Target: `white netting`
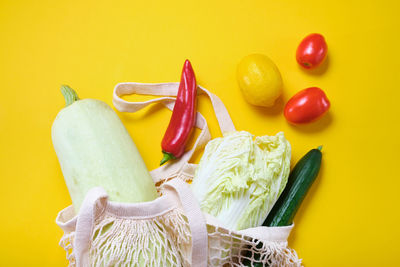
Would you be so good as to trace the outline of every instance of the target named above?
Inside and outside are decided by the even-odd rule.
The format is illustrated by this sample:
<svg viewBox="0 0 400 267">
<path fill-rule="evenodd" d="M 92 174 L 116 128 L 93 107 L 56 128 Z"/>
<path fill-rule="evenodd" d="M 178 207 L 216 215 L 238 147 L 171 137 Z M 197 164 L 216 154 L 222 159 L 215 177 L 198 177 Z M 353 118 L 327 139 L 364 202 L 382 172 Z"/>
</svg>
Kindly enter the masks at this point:
<svg viewBox="0 0 400 267">
<path fill-rule="evenodd" d="M 75 258 L 73 248 L 73 243 L 75 232 L 69 232 L 65 231 L 63 236 L 60 241 L 59 244 L 66 252 L 66 257 L 69 262 L 69 265 L 70 267 L 75 266 Z"/>
<path fill-rule="evenodd" d="M 160 266 L 183 267 L 190 266 L 190 252 L 191 237 L 189 228 L 186 219 L 181 211 L 174 209 L 164 214 L 150 219 L 137 219 L 126 217 L 117 217 L 111 214 L 105 213 L 96 220 L 92 234 L 92 240 L 89 254 L 91 266 L 130 266 L 134 267 L 145 266 Z M 67 258 L 70 262 L 69 266 L 75 266 L 75 259 L 72 246 L 74 237 L 74 232 L 66 233 L 61 240 L 60 244 L 67 252 Z"/>
<path fill-rule="evenodd" d="M 193 182 L 192 181 L 194 177 L 194 168 L 197 167 L 193 164 L 188 164 L 184 166 L 183 170 L 179 170 L 178 172 L 171 174 L 166 178 L 161 179 L 155 183 L 155 185 L 158 193 L 159 192 L 161 195 L 163 192 L 163 185 L 167 182 L 171 180 L 176 178 L 185 182 L 189 184 Z M 185 171 L 186 168 L 189 171 Z"/>
<path fill-rule="evenodd" d="M 107 211 L 102 213 L 96 218 L 91 236 L 92 241 L 89 250 L 89 254 L 91 266 L 130 266 L 134 267 L 145 266 L 180 266 L 184 267 L 191 266 L 191 234 L 187 219 L 182 210 L 177 207 L 167 212 L 155 217 L 139 219 L 127 216 L 117 216 Z M 288 247 L 287 241 L 258 240 L 210 223 L 207 227 L 208 239 L 208 266 L 215 267 L 224 266 L 244 266 L 259 267 L 264 266 L 275 267 L 294 267 L 301 266 L 301 261 L 294 250 Z M 73 250 L 74 231 L 63 230 L 66 232 L 59 243 L 67 251 L 67 258 L 70 262 L 69 266 L 75 266 L 76 259 Z M 192 177 L 180 174 L 170 178 L 179 178 L 186 181 L 190 181 Z M 163 193 L 161 184 L 157 189 Z"/>
<path fill-rule="evenodd" d="M 299 260 L 295 251 L 287 246 L 287 242 L 275 242 L 258 240 L 242 235 L 224 228 L 211 225 L 207 226 L 208 233 L 209 255 L 208 266 L 250 266 L 254 267 L 267 266 L 282 266 L 293 267 L 301 266 L 301 260 Z"/>
<path fill-rule="evenodd" d="M 208 240 L 208 266 L 248 266 L 255 267 L 268 266 L 272 267 L 276 266 L 283 267 L 294 267 L 301 266 L 301 259 L 298 258 L 296 251 L 288 247 L 287 242 L 273 242 L 267 241 L 263 242 L 227 229 L 213 225 L 207 224 Z M 185 172 L 182 171 L 168 178 L 162 180 L 156 185 L 159 192 L 163 191 L 162 185 L 172 179 L 177 178 L 189 183 L 191 183 L 193 178 L 194 178 L 193 171 Z"/>
<path fill-rule="evenodd" d="M 190 266 L 190 247 L 191 239 L 189 227 L 186 219 L 180 211 L 174 210 L 155 219 L 140 220 L 114 217 L 113 215 L 106 214 L 97 219 L 92 237 L 93 241 L 90 250 L 90 261 L 93 266 L 181 266 Z M 287 246 L 287 242 L 273 242 L 256 240 L 228 230 L 224 228 L 211 225 L 207 225 L 208 235 L 208 266 L 250 266 L 254 267 L 269 266 L 283 266 L 292 267 L 301 266 L 301 260 L 299 260 L 295 251 Z M 75 259 L 72 248 L 74 233 L 65 232 L 60 244 L 67 252 L 67 258 L 70 262 L 69 266 L 75 266 Z"/>
</svg>

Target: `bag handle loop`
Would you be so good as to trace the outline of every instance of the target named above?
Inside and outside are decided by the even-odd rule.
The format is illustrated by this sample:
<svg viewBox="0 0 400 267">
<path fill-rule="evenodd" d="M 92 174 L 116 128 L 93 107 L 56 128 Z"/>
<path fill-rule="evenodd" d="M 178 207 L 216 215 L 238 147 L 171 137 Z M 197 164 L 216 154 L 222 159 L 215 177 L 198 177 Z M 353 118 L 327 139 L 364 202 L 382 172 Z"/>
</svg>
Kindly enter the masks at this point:
<svg viewBox="0 0 400 267">
<path fill-rule="evenodd" d="M 113 93 L 113 103 L 116 109 L 122 112 L 136 112 L 152 104 L 161 103 L 166 107 L 171 110 L 173 109 L 178 91 L 179 83 L 138 83 L 131 82 L 127 83 L 120 83 L 115 86 Z M 188 151 L 179 159 L 173 163 L 164 165 L 156 169 L 151 172 L 154 182 L 157 183 L 166 177 L 170 177 L 182 170 L 188 163 L 195 151 L 203 147 L 211 138 L 207 122 L 201 113 L 197 112 L 196 125 L 197 128 L 201 129 L 201 132 L 192 149 Z M 221 132 L 224 133 L 236 130 L 227 110 L 221 100 L 214 94 L 210 92 L 202 86 L 198 86 L 198 94 L 205 94 L 210 98 Z M 162 97 L 140 102 L 130 102 L 120 98 L 124 95 L 130 95 L 130 94 L 163 96 Z"/>
<path fill-rule="evenodd" d="M 128 82 L 126 83 L 120 83 L 115 86 L 113 94 L 113 104 L 120 112 L 135 112 L 142 109 L 151 104 L 156 103 L 162 103 L 171 110 L 173 109 L 173 105 L 178 92 L 179 83 L 142 83 Z M 210 99 L 212 104 L 222 133 L 236 130 L 230 117 L 228 112 L 223 103 L 217 96 L 198 84 L 198 94 L 206 94 Z M 130 102 L 122 99 L 121 96 L 132 94 L 162 96 L 165 96 L 163 97 L 141 102 Z"/>
</svg>

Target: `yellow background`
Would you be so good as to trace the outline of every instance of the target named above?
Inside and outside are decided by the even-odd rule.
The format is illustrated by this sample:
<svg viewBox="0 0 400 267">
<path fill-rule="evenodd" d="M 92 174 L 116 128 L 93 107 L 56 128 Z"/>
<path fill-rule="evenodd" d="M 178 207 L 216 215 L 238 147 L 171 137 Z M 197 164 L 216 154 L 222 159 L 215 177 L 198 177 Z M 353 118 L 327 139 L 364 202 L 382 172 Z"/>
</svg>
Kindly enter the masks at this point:
<svg viewBox="0 0 400 267">
<path fill-rule="evenodd" d="M 71 203 L 51 142 L 50 129 L 57 112 L 65 105 L 58 86 L 65 83 L 76 89 L 81 98 L 96 98 L 111 104 L 112 89 L 116 83 L 125 81 L 152 82 L 178 81 L 184 58 L 192 61 L 199 83 L 218 95 L 225 103 L 237 128 L 258 135 L 273 134 L 283 130 L 293 146 L 293 164 L 311 148 L 323 144 L 323 165 L 321 173 L 295 219 L 296 226 L 289 241 L 307 266 L 398 266 L 399 212 L 399 176 L 397 171 L 399 159 L 399 100 L 400 95 L 399 18 L 397 1 L 265 1 L 74 1 L 24 1 L 0 1 L 0 168 L 1 172 L 0 185 L 0 260 L 0 266 L 63 266 L 67 265 L 64 252 L 57 244 L 62 232 L 54 222 L 58 211 Z M 279 66 L 284 82 L 284 96 L 273 109 L 256 108 L 244 102 L 235 78 L 236 65 L 243 56 L 254 52 L 267 54 Z M 155 168 L 161 157 L 159 144 L 171 114 L 157 106 L 137 114 L 119 114 L 139 149 L 149 169 Z M 332 103 L 330 113 L 318 122 L 308 126 L 294 127 L 287 124 L 282 114 L 283 104 L 296 92 L 309 86 L 319 86 L 325 90 Z M 304 36 L 313 32 L 323 33 L 329 46 L 328 60 L 318 71 L 305 71 L 298 66 L 294 56 L 297 45 Z M 214 138 L 220 134 L 208 100 L 201 96 L 198 107 L 208 119 Z"/>
</svg>

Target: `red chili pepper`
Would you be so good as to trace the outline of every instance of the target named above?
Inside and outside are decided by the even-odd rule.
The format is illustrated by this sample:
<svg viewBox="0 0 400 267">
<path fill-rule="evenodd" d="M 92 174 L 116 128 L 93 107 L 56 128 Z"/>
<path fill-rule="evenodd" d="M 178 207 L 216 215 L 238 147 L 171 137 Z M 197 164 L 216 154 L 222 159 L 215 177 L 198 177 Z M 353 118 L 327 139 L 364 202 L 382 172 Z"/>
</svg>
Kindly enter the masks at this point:
<svg viewBox="0 0 400 267">
<path fill-rule="evenodd" d="M 175 159 L 181 157 L 184 152 L 185 146 L 188 140 L 196 119 L 196 106 L 197 86 L 195 76 L 190 61 L 186 60 L 183 67 L 181 79 L 175 104 L 172 113 L 171 119 L 162 141 L 162 151 L 164 155 L 160 163 L 160 166 L 171 159 Z"/>
</svg>

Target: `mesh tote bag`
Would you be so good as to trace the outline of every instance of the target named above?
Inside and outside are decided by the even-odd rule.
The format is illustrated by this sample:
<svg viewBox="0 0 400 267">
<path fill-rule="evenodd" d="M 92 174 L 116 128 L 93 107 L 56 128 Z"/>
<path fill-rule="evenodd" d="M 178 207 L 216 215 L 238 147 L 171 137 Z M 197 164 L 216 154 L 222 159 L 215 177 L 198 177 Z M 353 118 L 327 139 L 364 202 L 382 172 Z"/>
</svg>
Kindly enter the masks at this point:
<svg viewBox="0 0 400 267">
<path fill-rule="evenodd" d="M 179 159 L 150 172 L 161 196 L 154 201 L 141 203 L 118 203 L 110 201 L 104 188 L 93 188 L 87 194 L 78 214 L 74 214 L 73 206 L 69 206 L 58 214 L 56 221 L 65 233 L 59 243 L 66 251 L 70 266 L 215 266 L 301 266 L 301 261 L 294 250 L 288 247 L 287 240 L 293 225 L 285 227 L 257 227 L 236 231 L 225 228 L 213 217 L 202 212 L 187 182 L 192 180 L 197 166 L 189 162 L 194 152 L 204 147 L 211 137 L 206 120 L 201 114 L 197 112 L 196 125 L 201 131 L 192 149 L 188 151 Z M 160 103 L 172 111 L 178 89 L 179 83 L 144 84 L 140 83 L 120 83 L 114 88 L 113 101 L 114 105 L 120 112 L 135 112 L 151 104 Z M 222 133 L 236 130 L 225 107 L 219 98 L 199 85 L 198 92 L 209 97 L 213 106 Z M 127 102 L 120 97 L 129 94 L 153 95 L 161 97 L 143 102 Z"/>
</svg>

